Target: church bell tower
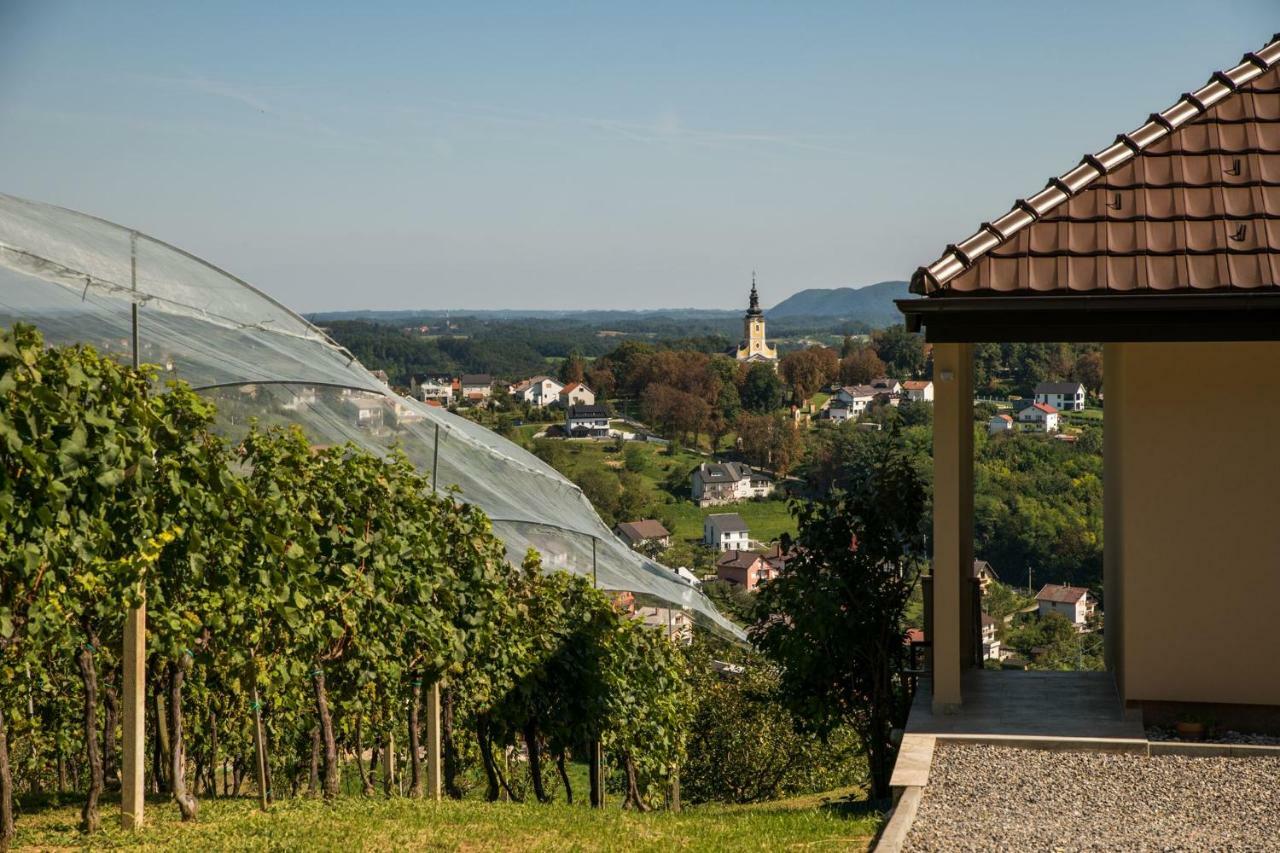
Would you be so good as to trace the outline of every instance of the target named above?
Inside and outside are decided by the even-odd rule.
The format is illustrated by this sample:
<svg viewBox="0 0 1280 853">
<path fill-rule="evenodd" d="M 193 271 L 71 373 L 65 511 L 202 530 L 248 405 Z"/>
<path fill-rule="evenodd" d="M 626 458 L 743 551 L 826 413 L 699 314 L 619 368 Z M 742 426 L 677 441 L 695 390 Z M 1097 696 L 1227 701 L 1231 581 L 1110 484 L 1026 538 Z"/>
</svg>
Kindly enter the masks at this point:
<svg viewBox="0 0 1280 853">
<path fill-rule="evenodd" d="M 755 273 L 753 271 L 748 310 L 744 317 L 743 338 L 736 352 L 736 360 L 752 362 L 761 361 L 773 363 L 777 360 L 776 350 L 768 344 L 766 336 L 766 321 L 759 304 Z"/>
</svg>

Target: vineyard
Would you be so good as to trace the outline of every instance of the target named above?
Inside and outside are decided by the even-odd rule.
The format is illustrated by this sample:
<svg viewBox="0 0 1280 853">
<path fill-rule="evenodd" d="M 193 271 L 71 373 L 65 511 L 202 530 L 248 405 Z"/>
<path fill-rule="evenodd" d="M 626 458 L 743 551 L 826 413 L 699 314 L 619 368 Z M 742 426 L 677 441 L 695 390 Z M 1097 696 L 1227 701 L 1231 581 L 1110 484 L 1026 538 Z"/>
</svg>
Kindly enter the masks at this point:
<svg viewBox="0 0 1280 853">
<path fill-rule="evenodd" d="M 548 778 L 554 771 L 565 800 L 603 801 L 605 773 L 593 771 L 588 792 L 573 790 L 566 762 L 584 755 L 620 768 L 624 803 L 641 812 L 662 799 L 683 757 L 692 708 L 684 650 L 616 610 L 609 597 L 583 576 L 543 571 L 535 551 L 515 566 L 482 511 L 434 489 L 426 474 L 395 452 L 381 457 L 351 445 L 314 446 L 296 428 L 251 426 L 234 444 L 214 433 L 215 406 L 178 382 L 158 393 L 155 369 L 126 367 L 86 346 L 48 347 L 32 327 L 0 332 L 0 683 L 0 840 L 13 839 L 15 793 L 82 791 L 82 830 L 98 831 L 103 792 L 120 784 L 126 762 L 117 735 L 127 711 L 122 659 L 129 611 L 145 602 L 146 780 L 150 791 L 170 794 L 182 821 L 199 818 L 201 798 L 253 793 L 262 809 L 300 795 L 338 798 L 343 768 L 354 766 L 362 791 L 423 795 L 427 784 L 420 743 L 423 696 L 438 697 L 443 788 L 456 797 L 476 778 L 467 768 L 478 763 L 483 798 L 549 801 Z M 508 757 L 518 754 L 526 770 L 514 780 Z"/>
</svg>

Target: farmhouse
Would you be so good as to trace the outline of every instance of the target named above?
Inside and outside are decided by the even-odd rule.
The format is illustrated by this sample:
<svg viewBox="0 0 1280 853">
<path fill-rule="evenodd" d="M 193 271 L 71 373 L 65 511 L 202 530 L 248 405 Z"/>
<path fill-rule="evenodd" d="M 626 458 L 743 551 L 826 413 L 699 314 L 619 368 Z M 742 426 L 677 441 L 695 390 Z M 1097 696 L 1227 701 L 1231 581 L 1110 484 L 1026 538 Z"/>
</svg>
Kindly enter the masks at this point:
<svg viewBox="0 0 1280 853">
<path fill-rule="evenodd" d="M 457 380 L 455 387 L 456 395 L 462 399 L 474 402 L 486 400 L 492 396 L 493 377 L 488 374 L 464 374 Z"/>
<path fill-rule="evenodd" d="M 1032 431 L 1047 432 L 1056 432 L 1059 427 L 1059 415 L 1056 409 L 1046 404 L 1037 402 L 1020 410 L 1017 415 L 1017 420 L 1022 429 Z"/>
<path fill-rule="evenodd" d="M 1085 407 L 1085 399 L 1086 393 L 1083 384 L 1070 382 L 1041 382 L 1034 388 L 1034 396 L 1035 402 L 1049 405 L 1060 411 L 1082 411 Z"/>
<path fill-rule="evenodd" d="M 587 405 L 570 406 L 566 413 L 566 434 L 571 437 L 578 438 L 586 437 L 595 438 L 607 437 L 609 430 L 609 413 L 603 406 Z"/>
<path fill-rule="evenodd" d="M 596 395 L 588 386 L 580 382 L 572 382 L 562 388 L 559 394 L 559 402 L 566 407 L 577 405 L 596 405 Z"/>
<path fill-rule="evenodd" d="M 1044 616 L 1055 612 L 1067 618 L 1080 631 L 1086 630 L 1088 618 L 1094 613 L 1095 603 L 1087 588 L 1063 585 L 1046 584 L 1039 592 L 1036 597 L 1039 615 Z"/>
<path fill-rule="evenodd" d="M 908 380 L 902 384 L 902 397 L 912 402 L 932 402 L 934 397 L 933 385 L 932 381 L 926 380 Z"/>
<path fill-rule="evenodd" d="M 766 497 L 773 493 L 775 485 L 773 478 L 765 472 L 756 470 L 745 464 L 734 462 L 701 463 L 691 474 L 691 493 L 693 500 L 703 507 L 739 501 L 757 497 Z"/>
<path fill-rule="evenodd" d="M 656 543 L 664 547 L 671 546 L 671 533 L 656 519 L 644 519 L 638 521 L 622 522 L 615 526 L 613 531 L 633 548 L 652 543 Z"/>
<path fill-rule="evenodd" d="M 544 407 L 558 402 L 563 386 L 555 380 L 546 376 L 536 376 L 510 386 L 509 391 L 513 398 L 521 402 L 540 407 Z"/>
<path fill-rule="evenodd" d="M 847 418 L 855 418 L 862 414 L 878 394 L 885 393 L 870 385 L 843 386 L 832 396 L 831 409 L 840 406 L 848 411 Z"/>
<path fill-rule="evenodd" d="M 761 584 L 773 579 L 777 574 L 777 569 L 770 565 L 760 554 L 753 551 L 730 550 L 722 554 L 716 561 L 716 574 L 718 579 L 740 586 L 752 592 Z"/>
<path fill-rule="evenodd" d="M 738 513 L 709 514 L 704 519 L 703 544 L 720 552 L 732 550 L 746 550 L 750 545 L 748 526 Z"/>
</svg>

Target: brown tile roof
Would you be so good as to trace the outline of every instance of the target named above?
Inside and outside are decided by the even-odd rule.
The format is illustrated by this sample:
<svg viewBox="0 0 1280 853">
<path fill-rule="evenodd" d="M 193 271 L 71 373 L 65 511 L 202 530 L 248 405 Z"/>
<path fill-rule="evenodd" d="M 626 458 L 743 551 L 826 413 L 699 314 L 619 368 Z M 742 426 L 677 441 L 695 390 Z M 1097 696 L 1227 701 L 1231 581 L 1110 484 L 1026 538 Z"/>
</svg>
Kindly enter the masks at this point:
<svg viewBox="0 0 1280 853">
<path fill-rule="evenodd" d="M 915 390 L 920 391 L 924 390 L 930 386 L 932 382 L 928 380 L 908 380 L 901 383 L 903 390 Z"/>
<path fill-rule="evenodd" d="M 629 522 L 622 522 L 617 525 L 618 530 L 631 541 L 636 542 L 651 539 L 661 539 L 670 536 L 669 532 L 658 520 L 650 519 L 644 519 L 639 521 Z"/>
<path fill-rule="evenodd" d="M 1036 596 L 1037 601 L 1045 601 L 1059 603 L 1073 604 L 1089 594 L 1087 588 L 1062 585 L 1046 584 Z"/>
<path fill-rule="evenodd" d="M 750 568 L 763 559 L 759 553 L 748 551 L 727 551 L 717 559 L 716 567 L 746 569 Z"/>
<path fill-rule="evenodd" d="M 1054 407 L 1052 405 L 1036 402 L 1029 407 L 1043 412 L 1047 414 L 1056 414 L 1058 410 Z"/>
<path fill-rule="evenodd" d="M 1010 293 L 1062 295 L 1083 292 L 1203 291 L 1241 289 L 1280 289 L 1280 65 L 1279 33 L 1264 49 L 1245 55 L 1240 64 L 1226 72 L 1216 72 L 1208 82 L 1141 126 L 1059 177 L 960 243 L 950 245 L 938 260 L 914 274 L 910 290 L 923 295 Z"/>
</svg>

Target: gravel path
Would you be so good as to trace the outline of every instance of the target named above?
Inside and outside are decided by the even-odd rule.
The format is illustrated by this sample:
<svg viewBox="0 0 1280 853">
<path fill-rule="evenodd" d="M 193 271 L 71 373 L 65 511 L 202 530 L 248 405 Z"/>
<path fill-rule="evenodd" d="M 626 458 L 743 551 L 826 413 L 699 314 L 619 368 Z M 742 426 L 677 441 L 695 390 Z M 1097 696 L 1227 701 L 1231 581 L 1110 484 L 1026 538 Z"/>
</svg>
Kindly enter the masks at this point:
<svg viewBox="0 0 1280 853">
<path fill-rule="evenodd" d="M 923 851 L 1280 851 L 1280 758 L 1197 758 L 1035 750 L 985 746 L 939 745 L 905 849 Z"/>
</svg>

